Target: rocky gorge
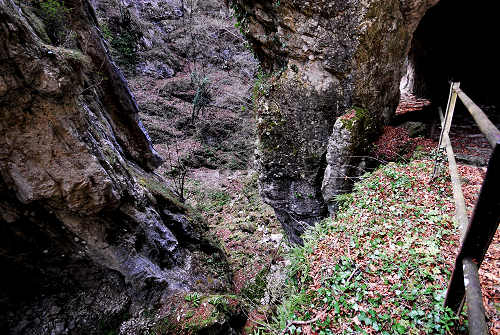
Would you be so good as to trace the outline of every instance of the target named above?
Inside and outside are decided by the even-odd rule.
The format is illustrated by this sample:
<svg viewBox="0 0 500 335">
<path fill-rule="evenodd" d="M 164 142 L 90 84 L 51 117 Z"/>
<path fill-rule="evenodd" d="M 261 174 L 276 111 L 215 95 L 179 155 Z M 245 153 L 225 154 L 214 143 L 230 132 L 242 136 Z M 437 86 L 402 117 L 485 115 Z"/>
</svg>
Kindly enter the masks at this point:
<svg viewBox="0 0 500 335">
<path fill-rule="evenodd" d="M 104 334 L 122 325 L 123 333 L 140 331 L 142 326 L 122 324 L 143 309 L 158 306 L 162 298 L 180 290 L 224 293 L 232 289 L 224 253 L 210 236 L 203 218 L 178 201 L 153 170 L 163 162 L 154 149 L 138 115 L 138 107 L 121 72 L 112 61 L 98 27 L 94 9 L 88 1 L 65 1 L 66 18 L 63 34 L 72 41 L 64 46 L 51 36 L 35 8 L 24 2 L 2 0 L 0 7 L 1 74 L 0 78 L 1 132 L 0 146 L 1 232 L 0 254 L 4 274 L 1 280 L 1 333 L 25 334 Z M 207 258 L 215 259 L 215 263 L 207 264 Z"/>
<path fill-rule="evenodd" d="M 278 1 L 271 3 L 259 1 L 233 1 L 235 9 L 244 31 L 267 74 L 256 101 L 256 112 L 259 144 L 257 161 L 260 173 L 261 195 L 272 206 L 292 241 L 300 243 L 301 232 L 335 210 L 335 197 L 348 190 L 353 178 L 362 173 L 368 147 L 380 132 L 381 126 L 388 123 L 399 101 L 399 84 L 406 69 L 405 63 L 411 44 L 412 35 L 426 11 L 438 1 L 411 1 L 317 1 L 313 2 L 291 1 Z"/>
<path fill-rule="evenodd" d="M 410 93 L 418 93 L 438 99 L 446 61 L 430 66 L 440 52 L 433 34 L 450 5 L 444 0 L 263 1 L 259 0 L 0 0 L 0 261 L 3 271 L 0 281 L 0 333 L 13 334 L 250 334 L 273 314 L 288 284 L 283 251 L 303 243 L 303 232 L 338 211 L 338 197 L 350 191 L 355 180 L 378 163 L 371 153 L 385 126 L 391 123 L 399 101 L 402 78 Z M 476 70 L 468 69 L 456 74 L 472 78 Z"/>
</svg>

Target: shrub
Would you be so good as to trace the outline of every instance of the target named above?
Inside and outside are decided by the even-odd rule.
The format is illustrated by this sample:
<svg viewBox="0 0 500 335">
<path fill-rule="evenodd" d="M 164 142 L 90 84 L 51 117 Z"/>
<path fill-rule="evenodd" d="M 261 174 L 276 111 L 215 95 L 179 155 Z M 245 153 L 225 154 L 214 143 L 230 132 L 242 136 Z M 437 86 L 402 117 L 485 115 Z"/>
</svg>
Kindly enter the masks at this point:
<svg viewBox="0 0 500 335">
<path fill-rule="evenodd" d="M 138 53 L 138 44 L 142 34 L 136 24 L 133 20 L 129 11 L 123 8 L 119 17 L 109 19 L 100 23 L 100 28 L 104 38 L 110 43 L 113 53 L 120 65 L 125 66 L 135 67 L 139 60 Z"/>
<path fill-rule="evenodd" d="M 202 115 L 205 108 L 209 106 L 212 101 L 212 96 L 210 92 L 210 80 L 206 77 L 195 71 L 191 72 L 191 82 L 194 87 L 196 91 L 195 96 L 193 100 L 193 106 L 191 122 L 193 123 L 198 116 L 201 110 Z"/>
<path fill-rule="evenodd" d="M 126 65 L 133 65 L 137 64 L 138 60 L 137 53 L 137 42 L 138 38 L 136 33 L 133 31 L 128 31 L 124 29 L 116 37 L 111 40 L 111 46 L 118 52 L 121 57 L 122 62 Z"/>
<path fill-rule="evenodd" d="M 68 15 L 70 10 L 65 6 L 64 1 L 56 0 L 44 0 L 39 3 L 40 13 L 41 18 L 45 25 L 47 34 L 51 40 L 55 45 L 61 45 L 65 40 L 69 32 L 67 28 L 68 20 Z"/>
</svg>

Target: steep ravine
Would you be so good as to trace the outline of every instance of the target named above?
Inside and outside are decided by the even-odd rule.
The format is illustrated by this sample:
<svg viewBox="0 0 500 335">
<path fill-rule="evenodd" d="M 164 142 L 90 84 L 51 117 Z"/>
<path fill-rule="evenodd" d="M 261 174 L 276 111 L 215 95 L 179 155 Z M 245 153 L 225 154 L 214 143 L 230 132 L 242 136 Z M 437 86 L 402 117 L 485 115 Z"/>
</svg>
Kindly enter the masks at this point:
<svg viewBox="0 0 500 335">
<path fill-rule="evenodd" d="M 121 328 L 123 334 L 139 334 L 144 326 L 145 311 L 169 304 L 169 296 L 180 290 L 222 294 L 232 288 L 224 254 L 208 234 L 203 219 L 175 200 L 161 178 L 152 172 L 161 162 L 139 120 L 137 106 L 119 69 L 115 66 L 101 37 L 93 9 L 87 0 L 65 0 L 65 43 L 61 43 L 47 33 L 50 26 L 40 18 L 40 11 L 24 1 L 0 0 L 0 259 L 3 274 L 0 280 L 0 333 L 5 334 L 101 334 Z M 230 325 L 219 319 L 219 329 L 228 331 Z"/>
<path fill-rule="evenodd" d="M 251 170 L 253 128 L 242 124 L 250 120 L 249 107 L 254 106 L 257 132 L 256 162 L 261 196 L 274 210 L 292 243 L 302 243 L 301 234 L 308 227 L 337 210 L 336 196 L 348 190 L 357 176 L 372 162 L 365 157 L 384 124 L 390 120 L 399 100 L 399 86 L 415 29 L 428 8 L 439 0 L 297 1 L 229 0 L 262 70 L 254 75 L 254 60 L 241 37 L 218 22 L 228 18 L 216 0 L 204 2 L 208 29 L 175 1 L 65 0 L 63 6 L 43 11 L 36 1 L 0 0 L 0 262 L 4 275 L 0 280 L 0 332 L 8 334 L 107 334 L 180 333 L 189 328 L 189 333 L 232 334 L 242 329 L 243 318 L 232 279 L 258 271 L 260 264 L 239 260 L 240 269 L 230 268 L 220 243 L 209 232 L 204 219 L 190 208 L 178 202 L 160 174 L 162 162 L 141 122 L 138 106 L 114 58 L 126 72 L 142 106 L 142 116 L 152 135 L 156 148 L 165 158 L 175 140 L 185 148 L 196 141 L 197 167 Z M 257 243 L 272 215 L 265 214 L 262 223 L 242 210 L 226 221 L 212 209 L 211 227 L 226 240 L 251 254 L 253 250 L 237 239 L 242 225 Z M 215 91 L 228 91 L 212 100 L 214 106 L 194 124 L 189 122 L 194 97 L 193 74 L 204 75 L 214 83 Z M 273 242 L 258 246 L 262 255 L 280 245 Z M 222 201 L 232 208 L 239 198 L 233 194 Z M 262 211 L 249 194 L 243 194 L 256 211 Z M 226 194 L 218 190 L 212 194 L 214 202 Z M 184 309 L 183 304 L 198 307 L 196 313 Z M 229 183 L 236 189 L 244 180 Z M 254 76 L 253 102 L 249 97 Z M 205 188 L 194 191 L 210 196 Z M 159 311 L 165 319 L 154 318 Z"/>
</svg>

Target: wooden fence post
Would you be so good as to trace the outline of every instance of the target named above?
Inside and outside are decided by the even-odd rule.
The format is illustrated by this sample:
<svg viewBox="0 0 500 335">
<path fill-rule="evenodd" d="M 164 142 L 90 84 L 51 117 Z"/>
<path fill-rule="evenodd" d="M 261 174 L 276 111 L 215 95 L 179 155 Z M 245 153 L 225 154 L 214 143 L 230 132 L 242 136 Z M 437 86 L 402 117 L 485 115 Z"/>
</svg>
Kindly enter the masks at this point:
<svg viewBox="0 0 500 335">
<path fill-rule="evenodd" d="M 457 95 L 456 91 L 460 86 L 460 82 L 454 83 L 452 82 L 450 86 L 450 91 L 444 121 L 442 119 L 441 122 L 442 129 L 440 135 L 438 147 L 435 156 L 434 166 L 431 181 L 435 179 L 437 171 L 437 164 L 439 149 L 446 147 L 446 144 L 443 143 L 445 137 L 448 137 L 451 126 L 453 116 L 456 103 Z"/>
<path fill-rule="evenodd" d="M 494 148 L 492 155 L 489 161 L 487 172 L 483 183 L 477 203 L 455 262 L 455 266 L 448 287 L 447 294 L 445 300 L 445 306 L 449 307 L 456 313 L 458 313 L 465 293 L 464 283 L 463 262 L 464 258 L 469 258 L 475 262 L 479 268 L 500 222 L 500 198 L 497 193 L 500 188 L 500 139 Z"/>
<path fill-rule="evenodd" d="M 440 143 L 440 148 L 444 148 L 443 141 L 443 135 L 445 134 L 449 135 L 450 130 L 453 117 L 456 104 L 457 96 L 457 92 L 456 90 L 460 88 L 460 83 L 458 82 L 456 83 L 452 83 L 450 88 L 451 92 L 450 91 L 450 96 L 447 108 L 445 115 L 445 121 L 440 138 L 439 145 Z"/>
<path fill-rule="evenodd" d="M 482 298 L 481 287 L 478 274 L 478 267 L 472 259 L 468 258 L 464 258 L 463 263 L 464 283 L 467 305 L 467 312 L 469 324 L 469 335 L 488 335 L 488 327 L 485 318 L 485 313 Z"/>
</svg>

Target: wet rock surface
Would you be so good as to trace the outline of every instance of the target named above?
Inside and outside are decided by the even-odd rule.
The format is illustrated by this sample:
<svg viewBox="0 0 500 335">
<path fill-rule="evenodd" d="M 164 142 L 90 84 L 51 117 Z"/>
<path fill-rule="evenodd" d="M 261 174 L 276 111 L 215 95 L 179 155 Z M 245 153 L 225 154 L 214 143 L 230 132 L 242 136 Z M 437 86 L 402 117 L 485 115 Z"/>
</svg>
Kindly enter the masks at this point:
<svg viewBox="0 0 500 335">
<path fill-rule="evenodd" d="M 161 162 L 139 120 L 137 106 L 121 73 L 112 61 L 98 29 L 95 14 L 89 1 L 66 0 L 68 20 L 65 29 L 72 40 L 69 44 L 58 43 L 43 33 L 47 28 L 43 22 L 34 20 L 39 12 L 23 2 L 0 0 L 0 230 L 0 259 L 5 276 L 0 279 L 0 332 L 7 334 L 101 334 L 116 330 L 123 321 L 142 316 L 141 311 L 167 303 L 170 295 L 179 291 L 225 292 L 231 286 L 229 278 L 224 273 L 225 256 L 207 234 L 204 221 L 189 208 L 177 202 L 160 177 L 152 172 Z M 217 259 L 218 269 L 204 262 L 209 257 Z M 135 330 L 129 327 L 121 333 L 133 334 Z"/>
<path fill-rule="evenodd" d="M 291 241 L 300 243 L 300 234 L 304 228 L 322 219 L 335 204 L 330 204 L 336 193 L 344 191 L 345 181 L 336 179 L 337 173 L 325 175 L 325 171 L 341 171 L 349 165 L 358 166 L 361 159 L 350 159 L 356 156 L 361 156 L 380 131 L 380 127 L 390 119 L 398 103 L 400 80 L 405 71 L 405 62 L 413 33 L 426 10 L 437 2 L 416 0 L 400 1 L 326 1 L 305 2 L 292 0 L 273 2 L 235 0 L 231 2 L 243 29 L 263 67 L 265 73 L 258 84 L 256 107 L 259 144 L 257 158 L 260 174 L 261 196 L 273 206 Z M 334 123 L 339 116 L 352 112 L 354 107 L 362 111 L 363 122 L 355 122 L 352 135 L 341 136 L 335 133 Z M 356 143 L 330 145 L 331 148 L 343 147 L 342 154 L 327 153 L 329 140 L 342 141 L 348 138 Z M 321 185 L 329 184 L 326 193 L 321 191 Z M 358 174 L 355 169 L 348 169 L 350 174 Z"/>
</svg>

